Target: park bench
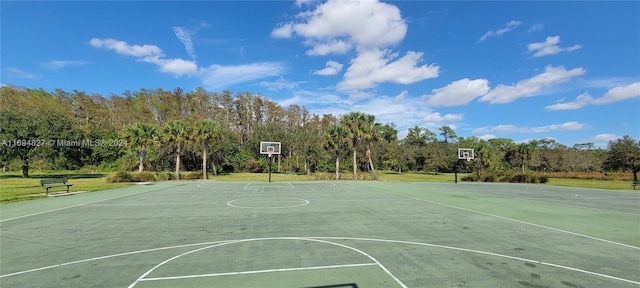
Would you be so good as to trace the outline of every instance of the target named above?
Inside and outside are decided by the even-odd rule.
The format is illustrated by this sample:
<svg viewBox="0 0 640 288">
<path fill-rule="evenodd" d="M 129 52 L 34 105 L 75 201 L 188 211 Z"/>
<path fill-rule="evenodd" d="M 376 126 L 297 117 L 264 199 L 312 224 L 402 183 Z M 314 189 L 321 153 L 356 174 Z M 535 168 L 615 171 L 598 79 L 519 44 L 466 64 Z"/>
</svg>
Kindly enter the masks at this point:
<svg viewBox="0 0 640 288">
<path fill-rule="evenodd" d="M 67 178 L 51 178 L 47 179 L 41 179 L 40 182 L 41 186 L 46 189 L 46 194 L 47 196 L 50 188 L 67 186 L 66 187 L 67 191 L 65 192 L 69 193 L 69 188 L 74 184 L 71 184 L 67 183 Z"/>
<path fill-rule="evenodd" d="M 633 181 L 632 186 L 633 186 L 633 190 L 635 190 L 637 184 L 638 185 L 640 182 L 640 181 Z"/>
</svg>

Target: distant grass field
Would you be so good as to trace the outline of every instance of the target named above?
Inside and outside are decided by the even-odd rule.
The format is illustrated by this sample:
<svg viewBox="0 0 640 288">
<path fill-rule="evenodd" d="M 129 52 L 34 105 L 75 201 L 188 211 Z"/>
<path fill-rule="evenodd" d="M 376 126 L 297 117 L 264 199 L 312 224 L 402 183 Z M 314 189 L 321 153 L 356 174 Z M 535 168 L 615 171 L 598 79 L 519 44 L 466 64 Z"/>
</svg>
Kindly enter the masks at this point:
<svg viewBox="0 0 640 288">
<path fill-rule="evenodd" d="M 22 178 L 18 173 L 0 173 L 0 203 L 16 202 L 47 197 L 45 194 L 45 190 L 40 184 L 40 179 L 47 178 L 53 178 L 64 177 L 68 178 L 68 183 L 73 184 L 70 191 L 79 192 L 79 191 L 86 192 L 95 191 L 118 188 L 133 185 L 132 183 L 106 183 L 105 178 L 108 174 L 67 173 L 32 173 L 29 178 Z M 51 193 L 59 192 L 66 188 L 58 188 L 60 189 L 53 188 L 48 191 Z"/>
<path fill-rule="evenodd" d="M 108 183 L 105 179 L 113 173 L 81 173 L 72 171 L 68 173 L 56 172 L 33 172 L 29 178 L 22 178 L 18 172 L 0 173 L 0 203 L 16 202 L 46 197 L 44 191 L 39 182 L 43 178 L 67 177 L 72 185 L 71 191 L 77 191 L 87 192 L 118 188 L 133 185 L 132 183 Z M 620 190 L 632 190 L 631 181 L 621 180 L 582 179 L 566 178 L 557 178 L 551 177 L 546 185 L 605 189 Z M 435 174 L 431 173 L 417 173 L 409 172 L 401 173 L 386 171 L 378 171 L 380 181 L 419 182 L 454 182 L 454 174 L 446 173 Z M 268 181 L 268 173 L 227 173 L 229 174 L 210 175 L 208 180 L 217 181 Z M 272 181 L 276 182 L 285 181 L 306 181 L 319 180 L 315 175 L 304 175 L 289 173 L 272 173 Z M 467 175 L 463 173 L 458 173 L 458 180 Z M 342 173 L 343 180 L 347 173 Z M 366 174 L 371 174 L 367 172 L 360 172 Z M 58 190 L 52 189 L 53 193 Z"/>
</svg>

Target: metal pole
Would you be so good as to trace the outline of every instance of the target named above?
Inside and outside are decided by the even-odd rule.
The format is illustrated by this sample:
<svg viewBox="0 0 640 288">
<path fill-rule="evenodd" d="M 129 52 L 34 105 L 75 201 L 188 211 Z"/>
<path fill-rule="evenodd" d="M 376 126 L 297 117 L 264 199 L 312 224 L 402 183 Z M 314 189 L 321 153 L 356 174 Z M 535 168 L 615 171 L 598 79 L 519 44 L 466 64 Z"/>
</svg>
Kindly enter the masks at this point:
<svg viewBox="0 0 640 288">
<path fill-rule="evenodd" d="M 269 184 L 271 181 L 271 166 L 272 158 L 270 157 L 268 157 L 268 168 L 269 180 Z"/>
<path fill-rule="evenodd" d="M 458 177 L 457 175 L 458 171 L 458 167 L 460 163 L 460 160 L 458 160 L 455 165 L 454 168 L 454 174 L 455 176 L 454 183 L 458 183 Z"/>
</svg>

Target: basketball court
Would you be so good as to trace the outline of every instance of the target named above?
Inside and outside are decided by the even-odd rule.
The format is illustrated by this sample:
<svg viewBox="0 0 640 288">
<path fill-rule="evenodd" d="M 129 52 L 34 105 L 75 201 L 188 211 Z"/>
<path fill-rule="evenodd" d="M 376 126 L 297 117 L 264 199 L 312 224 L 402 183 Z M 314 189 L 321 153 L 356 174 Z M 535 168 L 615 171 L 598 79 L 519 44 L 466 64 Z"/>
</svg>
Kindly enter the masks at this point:
<svg viewBox="0 0 640 288">
<path fill-rule="evenodd" d="M 570 188 L 528 184 L 488 183 L 426 183 L 331 181 L 298 182 L 268 181 L 264 182 L 173 181 L 1 205 L 0 214 L 0 287 L 396 287 L 638 287 L 640 283 L 640 196 L 637 192 Z"/>
</svg>

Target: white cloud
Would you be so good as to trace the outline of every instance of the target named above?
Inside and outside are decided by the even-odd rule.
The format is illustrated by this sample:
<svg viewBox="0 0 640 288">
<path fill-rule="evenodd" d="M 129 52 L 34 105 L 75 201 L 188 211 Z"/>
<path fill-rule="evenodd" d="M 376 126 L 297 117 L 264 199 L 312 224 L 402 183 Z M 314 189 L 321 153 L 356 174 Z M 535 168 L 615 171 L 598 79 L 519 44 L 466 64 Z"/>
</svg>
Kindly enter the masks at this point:
<svg viewBox="0 0 640 288">
<path fill-rule="evenodd" d="M 576 110 L 584 107 L 590 104 L 593 99 L 588 93 L 584 93 L 578 96 L 577 96 L 575 101 L 563 103 L 558 103 L 551 105 L 545 107 L 545 110 L 555 111 L 560 110 Z"/>
<path fill-rule="evenodd" d="M 28 72 L 14 67 L 6 67 L 5 70 L 6 76 L 18 78 L 33 79 L 38 79 L 39 75 L 35 73 Z"/>
<path fill-rule="evenodd" d="M 334 40 L 329 42 L 317 44 L 310 50 L 306 51 L 305 54 L 312 56 L 322 56 L 330 54 L 343 54 L 352 48 L 352 44 L 342 40 Z"/>
<path fill-rule="evenodd" d="M 92 38 L 89 42 L 90 45 L 97 48 L 102 48 L 108 50 L 113 50 L 117 53 L 123 55 L 138 57 L 163 57 L 164 55 L 162 51 L 158 46 L 154 45 L 130 45 L 123 41 L 118 40 L 114 39 L 106 39 Z"/>
<path fill-rule="evenodd" d="M 45 66 L 51 69 L 59 69 L 72 66 L 78 66 L 88 64 L 88 62 L 72 60 L 53 60 L 46 63 Z"/>
<path fill-rule="evenodd" d="M 499 29 L 495 31 L 489 31 L 484 34 L 478 41 L 479 42 L 485 41 L 487 38 L 500 36 L 515 29 L 520 25 L 522 24 L 520 23 L 522 22 L 513 20 L 511 21 L 506 23 L 504 27 Z"/>
<path fill-rule="evenodd" d="M 524 126 L 518 126 L 510 124 L 503 124 L 491 127 L 482 127 L 472 130 L 473 134 L 501 133 L 539 133 L 553 131 L 566 131 L 579 130 L 585 127 L 585 124 L 574 121 L 557 124 L 553 124 L 545 126 L 540 126 L 531 128 Z"/>
<path fill-rule="evenodd" d="M 351 60 L 342 80 L 337 86 L 340 90 L 370 89 L 383 82 L 390 82 L 402 84 L 409 84 L 438 76 L 439 67 L 435 65 L 418 65 L 422 59 L 423 53 L 410 51 L 398 59 L 397 54 L 392 52 L 390 48 L 400 43 L 405 37 L 407 30 L 407 25 L 398 8 L 394 5 L 377 1 L 352 1 L 330 0 L 316 6 L 311 10 L 299 13 L 294 21 L 279 24 L 271 33 L 272 38 L 292 38 L 297 36 L 303 38 L 302 44 L 310 47 L 305 54 L 312 56 L 323 56 L 333 54 L 344 54 L 353 50 L 357 54 Z M 297 4 L 308 3 L 303 1 Z"/>
<path fill-rule="evenodd" d="M 596 147 L 606 148 L 607 147 L 609 142 L 621 138 L 620 136 L 613 134 L 599 134 L 593 137 L 592 137 L 586 141 L 583 141 L 588 143 L 590 142 L 595 144 L 593 145 Z"/>
<path fill-rule="evenodd" d="M 587 92 L 580 95 L 573 101 L 565 103 L 558 103 L 544 107 L 547 110 L 576 110 L 584 107 L 590 104 L 595 105 L 603 105 L 634 98 L 640 98 L 640 82 L 636 82 L 628 85 L 615 87 L 610 89 L 600 98 L 593 98 Z"/>
<path fill-rule="evenodd" d="M 286 66 L 280 63 L 270 62 L 262 62 L 258 63 L 230 66 L 212 65 L 205 68 L 200 68 L 199 73 L 206 88 L 210 89 L 214 89 L 226 87 L 235 84 L 263 78 L 271 76 L 277 76 L 286 70 Z"/>
<path fill-rule="evenodd" d="M 155 45 L 129 45 L 127 42 L 114 39 L 106 39 L 92 38 L 88 43 L 94 47 L 108 50 L 112 50 L 119 54 L 129 56 L 137 57 L 139 61 L 156 64 L 161 72 L 173 74 L 175 76 L 194 75 L 198 69 L 195 61 L 185 60 L 177 58 L 173 59 L 165 59 L 162 49 Z"/>
<path fill-rule="evenodd" d="M 336 86 L 340 90 L 365 89 L 375 87 L 378 83 L 391 82 L 401 84 L 411 84 L 426 79 L 437 77 L 439 72 L 439 66 L 433 65 L 426 65 L 418 66 L 423 54 L 424 53 L 409 51 L 402 57 L 396 60 L 397 54 L 390 53 L 390 50 L 373 50 L 371 51 L 361 52 L 357 57 L 351 60 L 351 65 L 344 74 L 344 79 Z"/>
<path fill-rule="evenodd" d="M 441 124 L 443 124 L 462 121 L 465 117 L 461 114 L 448 114 L 442 115 L 438 112 L 434 112 L 427 115 L 423 118 L 423 122 L 430 123 L 434 125 L 435 126 L 441 126 Z"/>
<path fill-rule="evenodd" d="M 482 134 L 491 132 L 506 133 L 512 132 L 516 132 L 521 129 L 514 125 L 508 124 L 502 124 L 492 127 L 482 127 L 472 130 L 472 133 L 477 134 Z"/>
<path fill-rule="evenodd" d="M 333 42 L 338 38 L 362 48 L 375 48 L 398 44 L 405 37 L 407 26 L 397 7 L 393 5 L 376 1 L 350 1 L 330 0 L 319 5 L 312 11 L 302 12 L 296 16 L 301 21 L 284 23 L 272 31 L 271 36 L 277 38 L 291 38 L 295 34 L 306 38 L 309 45 L 321 45 Z"/>
<path fill-rule="evenodd" d="M 198 69 L 196 62 L 188 60 L 184 60 L 179 58 L 171 59 L 164 59 L 156 57 L 145 57 L 139 60 L 155 64 L 158 66 L 160 72 L 163 72 L 173 74 L 174 76 L 193 75 L 197 73 Z"/>
<path fill-rule="evenodd" d="M 402 92 L 394 97 L 394 101 L 401 101 L 405 99 L 406 99 L 407 95 L 408 95 L 408 91 L 407 90 L 403 90 Z"/>
<path fill-rule="evenodd" d="M 273 91 L 277 91 L 285 89 L 294 89 L 298 87 L 300 83 L 304 82 L 300 81 L 295 82 L 289 81 L 283 78 L 281 78 L 275 81 L 263 81 L 259 83 L 259 86 L 267 88 L 269 90 Z"/>
<path fill-rule="evenodd" d="M 593 99 L 592 104 L 598 105 L 607 104 L 633 98 L 640 98 L 640 82 L 636 82 L 629 85 L 617 87 L 611 89 L 606 92 L 601 98 Z"/>
<path fill-rule="evenodd" d="M 542 24 L 535 24 L 533 25 L 529 28 L 527 32 L 531 33 L 532 32 L 544 29 L 544 25 Z"/>
<path fill-rule="evenodd" d="M 495 139 L 497 138 L 496 135 L 490 134 L 486 134 L 478 136 L 476 136 L 480 139 L 485 140 Z"/>
<path fill-rule="evenodd" d="M 501 104 L 513 102 L 519 98 L 536 96 L 543 94 L 552 87 L 570 80 L 585 73 L 585 69 L 581 68 L 575 68 L 567 71 L 564 67 L 547 66 L 544 72 L 531 78 L 519 81 L 514 85 L 509 86 L 501 84 L 494 88 L 487 94 L 481 97 L 479 101 L 488 102 L 492 104 Z"/>
<path fill-rule="evenodd" d="M 579 130 L 585 127 L 585 124 L 574 121 L 570 121 L 572 122 L 567 122 L 560 124 L 555 124 L 544 126 L 534 127 L 530 129 L 530 132 L 537 133 L 553 131 L 568 131 Z"/>
<path fill-rule="evenodd" d="M 466 105 L 476 98 L 485 94 L 489 91 L 488 80 L 484 79 L 478 79 L 472 80 L 465 78 L 460 80 L 454 81 L 446 86 L 441 88 L 433 89 L 431 95 L 427 95 L 427 104 L 430 106 L 440 106 L 449 107 Z"/>
<path fill-rule="evenodd" d="M 342 69 L 343 65 L 338 62 L 334 61 L 327 61 L 326 63 L 326 67 L 323 69 L 313 72 L 313 74 L 325 76 L 335 75 L 336 74 Z"/>
<path fill-rule="evenodd" d="M 271 37 L 276 38 L 289 38 L 293 37 L 293 23 L 285 23 L 281 24 L 271 32 Z"/>
<path fill-rule="evenodd" d="M 550 36 L 546 38 L 545 42 L 537 42 L 528 44 L 528 49 L 530 52 L 535 51 L 532 57 L 541 57 L 543 56 L 557 54 L 564 51 L 571 52 L 575 50 L 579 49 L 583 46 L 577 44 L 569 47 L 562 47 L 558 46 L 560 41 L 560 37 L 556 35 L 557 36 Z"/>
<path fill-rule="evenodd" d="M 177 26 L 175 26 L 172 28 L 176 36 L 182 43 L 185 47 L 187 53 L 192 59 L 196 59 L 196 55 L 194 50 L 193 43 L 191 37 L 191 32 L 186 29 L 183 27 Z"/>
</svg>

